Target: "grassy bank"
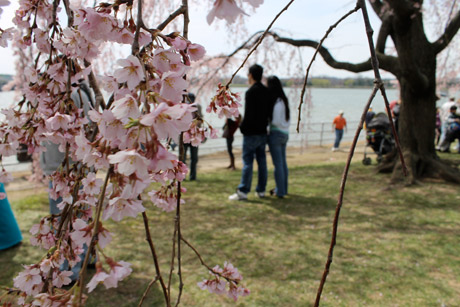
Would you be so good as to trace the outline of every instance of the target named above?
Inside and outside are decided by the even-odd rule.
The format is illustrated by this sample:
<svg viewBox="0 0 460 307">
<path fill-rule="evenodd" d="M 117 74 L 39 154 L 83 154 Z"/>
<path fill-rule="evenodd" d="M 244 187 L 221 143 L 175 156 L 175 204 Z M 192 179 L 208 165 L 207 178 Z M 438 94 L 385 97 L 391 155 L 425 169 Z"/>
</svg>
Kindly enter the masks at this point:
<svg viewBox="0 0 460 307">
<path fill-rule="evenodd" d="M 414 187 L 388 188 L 388 176 L 375 174 L 372 167 L 366 167 L 357 162 L 353 164 L 345 196 L 334 260 L 324 291 L 322 306 L 458 306 L 460 299 L 460 197 L 457 186 L 434 182 Z M 294 167 L 290 171 L 290 194 L 284 201 L 273 198 L 257 199 L 252 193 L 249 202 L 231 202 L 227 200 L 239 181 L 240 172 L 217 171 L 200 174 L 198 182 L 185 182 L 188 191 L 185 195 L 186 203 L 183 208 L 182 224 L 184 237 L 196 247 L 210 266 L 230 261 L 243 273 L 245 284 L 253 293 L 237 302 L 236 306 L 310 306 L 314 300 L 326 258 L 343 163 L 329 163 Z M 136 306 L 146 286 L 155 274 L 141 220 L 127 219 L 120 223 L 108 223 L 108 228 L 115 233 L 114 240 L 108 249 L 108 254 L 116 259 L 130 261 L 133 265 L 133 274 L 116 289 L 105 290 L 100 285 L 88 300 L 88 306 Z M 0 284 L 12 286 L 11 280 L 24 264 L 32 263 L 41 257 L 41 251 L 30 246 L 28 229 L 47 211 L 47 194 L 43 192 L 29 195 L 23 193 L 9 195 L 16 215 L 25 237 L 22 247 L 0 253 Z M 195 284 L 207 276 L 207 272 L 188 248 L 183 247 L 185 291 L 182 300 L 182 306 L 234 306 L 235 302 L 225 297 L 220 297 L 199 289 Z M 163 273 L 168 270 L 173 221 L 173 214 L 160 213 L 148 203 L 151 230 L 162 262 Z M 144 306 L 163 306 L 161 290 L 154 286 Z M 268 189 L 274 186 L 273 178 L 269 178 Z"/>
</svg>

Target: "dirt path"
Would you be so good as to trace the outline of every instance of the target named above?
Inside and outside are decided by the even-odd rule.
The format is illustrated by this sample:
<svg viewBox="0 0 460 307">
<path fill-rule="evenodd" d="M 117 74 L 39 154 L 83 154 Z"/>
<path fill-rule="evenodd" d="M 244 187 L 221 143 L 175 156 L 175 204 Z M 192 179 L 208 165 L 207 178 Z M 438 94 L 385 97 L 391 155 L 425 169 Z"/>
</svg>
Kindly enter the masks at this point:
<svg viewBox="0 0 460 307">
<path fill-rule="evenodd" d="M 332 152 L 330 147 L 320 147 L 318 146 L 306 148 L 297 148 L 289 147 L 287 153 L 288 165 L 291 166 L 325 163 L 345 162 L 347 158 L 350 144 L 344 143 L 340 151 Z M 47 188 L 45 185 L 29 182 L 27 179 L 31 173 L 30 171 L 12 172 L 14 180 L 5 186 L 8 193 L 9 198 L 23 196 L 40 192 Z M 200 172 L 207 172 L 217 170 L 224 170 L 229 171 L 225 168 L 230 164 L 227 152 L 219 152 L 210 155 L 200 156 L 198 164 L 198 177 Z M 242 165 L 241 154 L 241 150 L 234 150 L 236 161 L 237 171 L 241 171 Z M 360 161 L 363 156 L 364 145 L 360 144 L 355 151 L 354 159 Z M 269 169 L 272 168 L 271 159 L 267 151 L 267 161 Z M 370 157 L 375 159 L 375 155 Z"/>
</svg>

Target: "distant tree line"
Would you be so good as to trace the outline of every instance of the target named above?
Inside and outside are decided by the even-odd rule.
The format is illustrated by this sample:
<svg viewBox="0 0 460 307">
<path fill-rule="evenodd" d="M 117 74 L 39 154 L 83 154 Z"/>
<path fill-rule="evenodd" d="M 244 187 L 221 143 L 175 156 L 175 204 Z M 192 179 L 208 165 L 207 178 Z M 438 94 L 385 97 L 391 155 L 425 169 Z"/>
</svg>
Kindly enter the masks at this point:
<svg viewBox="0 0 460 307">
<path fill-rule="evenodd" d="M 374 83 L 374 79 L 365 77 L 349 78 L 340 78 L 324 76 L 325 77 L 313 77 L 308 80 L 308 86 L 326 88 L 369 88 L 373 87 Z M 281 81 L 283 85 L 288 87 L 295 86 L 300 86 L 303 84 L 303 80 L 299 78 L 282 78 Z M 237 76 L 234 80 L 234 85 L 247 85 L 247 79 L 242 77 Z M 388 79 L 384 81 L 386 88 L 394 88 L 395 84 L 395 79 Z"/>
</svg>

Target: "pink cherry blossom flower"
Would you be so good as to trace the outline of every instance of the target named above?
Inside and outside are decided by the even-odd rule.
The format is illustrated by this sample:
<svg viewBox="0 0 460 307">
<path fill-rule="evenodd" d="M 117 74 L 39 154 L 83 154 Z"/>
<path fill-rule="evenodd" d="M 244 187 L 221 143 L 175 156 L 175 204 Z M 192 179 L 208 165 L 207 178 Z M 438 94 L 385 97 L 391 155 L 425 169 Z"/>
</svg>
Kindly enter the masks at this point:
<svg viewBox="0 0 460 307">
<path fill-rule="evenodd" d="M 48 118 L 46 121 L 46 127 L 51 130 L 56 130 L 61 129 L 66 130 L 69 128 L 69 124 L 73 122 L 74 118 L 71 116 L 67 114 L 56 113 L 53 117 Z"/>
<path fill-rule="evenodd" d="M 6 48 L 7 46 L 8 48 L 8 42 L 11 41 L 14 35 L 14 29 L 12 28 L 8 28 L 0 32 L 0 47 Z"/>
<path fill-rule="evenodd" d="M 17 277 L 14 278 L 14 286 L 24 292 L 28 295 L 33 295 L 38 294 L 44 284 L 42 278 L 40 274 L 40 269 L 36 266 L 24 266 L 25 270 L 19 273 Z"/>
<path fill-rule="evenodd" d="M 19 146 L 19 142 L 16 141 L 12 143 L 6 143 L 0 144 L 0 155 L 5 157 L 10 156 L 16 155 L 17 153 L 17 149 Z"/>
<path fill-rule="evenodd" d="M 211 293 L 220 294 L 224 294 L 226 291 L 226 284 L 225 280 L 215 279 L 211 279 L 213 280 L 202 280 L 204 281 L 198 283 L 198 286 L 203 290 L 207 290 Z"/>
<path fill-rule="evenodd" d="M 131 118 L 137 119 L 140 115 L 141 114 L 139 108 L 137 100 L 131 95 L 126 95 L 126 96 L 120 99 L 116 100 L 113 104 L 113 106 L 114 106 L 112 110 L 113 114 L 116 118 L 121 120 Z"/>
<path fill-rule="evenodd" d="M 202 59 L 206 53 L 206 51 L 204 47 L 198 44 L 190 43 L 187 49 L 187 52 L 189 56 L 191 61 L 196 61 Z"/>
<path fill-rule="evenodd" d="M 112 278 L 112 280 L 116 283 L 112 286 L 117 288 L 118 281 L 122 280 L 130 274 L 131 274 L 132 270 L 130 267 L 131 265 L 130 263 L 123 261 L 116 262 L 112 259 L 107 257 L 106 261 L 109 265 L 110 266 L 110 270 L 109 274 Z"/>
<path fill-rule="evenodd" d="M 53 279 L 52 284 L 57 287 L 60 288 L 64 285 L 67 285 L 71 283 L 72 281 L 70 277 L 74 274 L 73 273 L 72 271 L 57 271 L 53 272 Z"/>
<path fill-rule="evenodd" d="M 128 88 L 132 91 L 139 83 L 145 79 L 143 68 L 138 58 L 130 54 L 126 59 L 121 59 L 116 62 L 123 68 L 116 69 L 114 76 L 119 83 L 127 82 Z"/>
<path fill-rule="evenodd" d="M 12 174 L 8 172 L 7 173 L 3 167 L 0 171 L 0 182 L 3 183 L 7 183 L 12 181 L 13 179 Z"/>
<path fill-rule="evenodd" d="M 254 7 L 257 8 L 262 4 L 263 4 L 264 0 L 244 0 L 242 1 L 247 2 Z"/>
<path fill-rule="evenodd" d="M 238 117 L 239 113 L 238 108 L 242 106 L 239 102 L 241 98 L 238 93 L 234 93 L 220 83 L 219 82 L 216 96 L 213 97 L 211 102 L 209 106 L 207 107 L 206 111 L 209 113 L 213 112 L 218 114 L 219 118 L 226 117 Z"/>
<path fill-rule="evenodd" d="M 115 221 L 119 221 L 126 217 L 136 217 L 140 213 L 146 211 L 142 204 L 142 200 L 138 198 L 139 194 L 133 189 L 133 185 L 128 184 L 123 187 L 121 195 L 113 198 L 109 200 L 109 203 L 106 207 L 103 213 L 103 219 L 106 220 L 111 217 Z"/>
<path fill-rule="evenodd" d="M 170 212 L 176 209 L 177 205 L 177 185 L 175 182 L 167 186 L 162 186 L 159 191 L 153 190 L 148 193 L 153 204 L 166 212 Z M 186 202 L 182 199 L 180 199 L 181 204 L 184 204 Z M 181 192 L 185 193 L 186 189 L 182 188 Z"/>
<path fill-rule="evenodd" d="M 99 223 L 98 232 L 98 243 L 101 248 L 105 248 L 111 241 L 112 239 L 112 235 L 107 229 L 103 227 L 101 222 Z"/>
<path fill-rule="evenodd" d="M 149 162 L 146 158 L 142 156 L 135 150 L 124 150 L 108 156 L 108 159 L 111 164 L 117 164 L 117 172 L 123 175 L 129 176 L 134 173 L 140 178 L 145 178 L 147 174 L 147 169 Z"/>
<path fill-rule="evenodd" d="M 184 50 L 188 47 L 187 46 L 188 41 L 183 38 L 179 36 L 178 36 L 173 39 L 169 38 L 168 37 L 168 42 L 173 46 L 175 50 L 179 51 Z"/>
<path fill-rule="evenodd" d="M 207 16 L 207 21 L 209 25 L 213 22 L 214 18 L 223 19 L 227 20 L 228 23 L 232 23 L 235 22 L 237 17 L 242 14 L 246 15 L 243 10 L 240 9 L 234 0 L 216 0 L 213 5 L 212 9 Z"/>
<path fill-rule="evenodd" d="M 109 274 L 108 274 L 101 269 L 98 269 L 96 273 L 92 278 L 88 284 L 87 283 L 88 292 L 92 292 L 98 284 L 103 283 L 108 277 L 109 279 Z"/>
<path fill-rule="evenodd" d="M 178 103 L 182 101 L 182 97 L 185 93 L 188 83 L 183 77 L 183 72 L 170 71 L 162 74 L 161 84 L 160 95 L 165 99 L 173 101 L 174 103 Z"/>
<path fill-rule="evenodd" d="M 172 70 L 171 67 L 173 65 L 182 63 L 181 62 L 181 56 L 177 53 L 172 50 L 166 50 L 162 48 L 159 48 L 155 50 L 154 55 L 152 62 L 156 69 L 162 73 Z"/>
<path fill-rule="evenodd" d="M 88 223 L 81 219 L 77 219 L 72 225 L 73 225 L 74 231 L 70 233 L 70 236 L 73 241 L 77 246 L 81 247 L 85 244 L 89 246 L 90 242 L 91 244 L 92 234 L 93 224 L 88 225 Z"/>
<path fill-rule="evenodd" d="M 83 192 L 87 194 L 88 195 L 94 195 L 99 194 L 101 188 L 103 183 L 103 180 L 99 178 L 96 178 L 96 174 L 93 172 L 91 172 L 87 174 L 87 175 L 82 181 L 83 188 Z"/>
</svg>

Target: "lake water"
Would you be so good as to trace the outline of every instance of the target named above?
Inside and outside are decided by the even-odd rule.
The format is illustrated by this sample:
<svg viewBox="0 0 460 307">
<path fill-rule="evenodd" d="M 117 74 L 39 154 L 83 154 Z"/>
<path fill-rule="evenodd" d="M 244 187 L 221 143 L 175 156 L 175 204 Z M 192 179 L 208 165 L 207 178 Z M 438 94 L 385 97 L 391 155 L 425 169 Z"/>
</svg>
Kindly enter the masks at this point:
<svg viewBox="0 0 460 307">
<path fill-rule="evenodd" d="M 371 89 L 350 89 L 328 88 L 311 88 L 308 93 L 311 97 L 309 104 L 303 106 L 302 111 L 301 132 L 297 133 L 296 128 L 298 113 L 298 106 L 300 98 L 300 89 L 296 88 L 286 88 L 285 91 L 290 101 L 291 117 L 291 128 L 288 146 L 307 147 L 313 145 L 323 145 L 328 146 L 333 143 L 335 137 L 332 131 L 331 123 L 333 119 L 337 114 L 339 110 L 343 110 L 348 123 L 348 132 L 344 134 L 344 141 L 352 140 L 361 115 L 371 93 Z M 213 152 L 226 150 L 226 144 L 223 138 L 210 139 L 204 144 L 200 145 L 200 154 L 208 154 Z M 0 92 L 0 108 L 6 108 L 14 102 L 15 92 Z M 224 123 L 224 119 L 219 119 L 217 116 L 204 113 L 205 119 L 216 128 L 221 129 Z M 384 111 L 384 101 L 378 93 L 371 105 L 376 113 Z M 389 102 L 398 98 L 398 90 L 391 89 L 387 91 Z M 242 135 L 237 130 L 234 143 L 235 148 L 240 148 L 242 144 Z M 197 101 L 202 104 L 204 110 L 206 102 L 210 101 L 211 97 L 197 97 Z M 233 90 L 240 93 L 243 98 L 242 104 L 244 105 L 244 93 L 248 88 L 240 87 Z M 14 160 L 5 159 L 4 164 L 14 164 Z M 364 134 L 361 134 L 361 138 L 364 139 Z"/>
</svg>

